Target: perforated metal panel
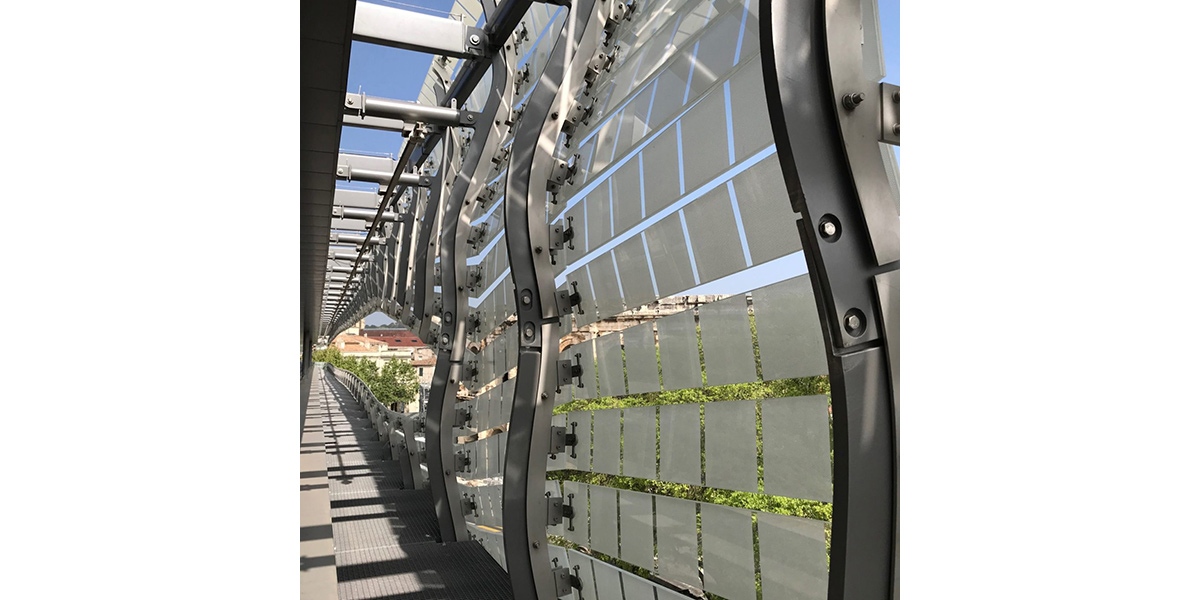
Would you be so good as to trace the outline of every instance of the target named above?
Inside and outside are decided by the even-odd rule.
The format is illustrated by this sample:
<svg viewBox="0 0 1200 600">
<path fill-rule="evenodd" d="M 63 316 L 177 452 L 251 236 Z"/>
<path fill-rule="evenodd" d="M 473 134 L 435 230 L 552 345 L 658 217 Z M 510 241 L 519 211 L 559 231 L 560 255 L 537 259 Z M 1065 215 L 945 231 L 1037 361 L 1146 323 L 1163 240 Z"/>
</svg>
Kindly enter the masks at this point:
<svg viewBox="0 0 1200 600">
<path fill-rule="evenodd" d="M 701 381 L 698 341 L 694 316 L 690 309 L 661 319 L 657 322 L 664 389 L 670 390 L 700 387 Z"/>
<path fill-rule="evenodd" d="M 683 214 L 686 220 L 696 264 L 701 283 L 712 281 L 746 268 L 747 264 L 735 222 L 732 206 L 727 186 L 720 185 L 705 193 L 683 209 Z"/>
<path fill-rule="evenodd" d="M 568 522 L 564 521 L 566 525 L 565 537 L 573 543 L 584 546 L 589 544 L 588 536 L 587 501 L 587 486 L 578 482 L 563 481 L 564 504 L 570 504 L 575 510 L 576 516 Z"/>
<path fill-rule="evenodd" d="M 762 588 L 764 600 L 782 600 L 786 599 L 821 600 L 827 599 L 828 575 L 825 552 L 825 526 L 823 522 L 775 514 L 757 512 Z"/>
<path fill-rule="evenodd" d="M 762 403 L 764 478 L 764 492 L 773 495 L 832 502 L 830 450 L 829 444 L 830 434 L 828 399 L 824 396 L 766 399 Z"/>
<path fill-rule="evenodd" d="M 756 401 L 707 402 L 704 407 L 705 456 L 705 485 L 716 488 L 754 492 L 758 491 Z"/>
<path fill-rule="evenodd" d="M 656 452 L 657 420 L 656 407 L 651 406 L 625 408 L 623 412 L 623 442 L 622 475 L 647 479 L 656 479 Z"/>
<path fill-rule="evenodd" d="M 805 275 L 756 290 L 752 294 L 761 362 L 764 379 L 769 380 L 791 377 L 803 377 L 827 374 L 828 366 L 821 329 L 809 276 Z"/>
<path fill-rule="evenodd" d="M 654 566 L 653 513 L 653 495 L 643 493 L 623 490 L 619 494 L 620 508 L 620 551 L 619 558 L 633 564 L 652 570 Z"/>
<path fill-rule="evenodd" d="M 757 265 L 802 249 L 795 221 L 801 216 L 792 212 L 778 160 L 770 155 L 736 176 L 732 181 L 752 260 Z"/>
<path fill-rule="evenodd" d="M 672 214 L 643 230 L 649 251 L 651 263 L 660 296 L 669 296 L 693 287 L 698 283 L 692 271 L 691 262 L 686 249 L 682 223 L 678 214 Z"/>
<path fill-rule="evenodd" d="M 619 334 L 611 333 L 596 338 L 597 367 L 599 378 L 599 396 L 625 396 L 624 368 Z"/>
<path fill-rule="evenodd" d="M 657 573 L 662 577 L 697 587 L 701 585 L 698 573 L 696 502 L 657 495 L 655 499 L 659 564 Z"/>
<path fill-rule="evenodd" d="M 696 485 L 701 485 L 700 443 L 700 405 L 696 404 L 659 406 L 661 462 L 661 480 Z"/>
<path fill-rule="evenodd" d="M 704 577 L 704 589 L 732 600 L 756 600 L 756 593 L 752 514 L 747 510 L 705 503 L 701 503 L 701 541 L 703 549 Z"/>
<path fill-rule="evenodd" d="M 711 386 L 756 381 L 757 377 L 746 297 L 739 294 L 718 302 L 700 306 L 699 310 L 701 334 L 705 352 L 705 366 L 707 385 Z"/>
<path fill-rule="evenodd" d="M 609 556 L 618 556 L 617 526 L 617 490 L 610 488 L 592 485 L 589 489 L 590 499 L 590 547 Z"/>
<path fill-rule="evenodd" d="M 624 294 L 624 303 L 627 309 L 632 310 L 656 300 L 658 295 L 654 292 L 650 271 L 648 256 L 640 233 L 626 240 L 614 248 L 613 254 L 618 264 L 621 283 Z"/>
<path fill-rule="evenodd" d="M 585 411 L 567 412 L 567 432 L 575 431 L 577 436 L 577 444 L 573 449 L 575 456 L 572 456 L 572 448 L 568 448 L 565 459 L 568 468 L 585 471 L 590 470 L 591 458 L 591 432 L 592 424 L 591 419 L 592 413 Z"/>
<path fill-rule="evenodd" d="M 595 411 L 593 415 L 593 435 L 592 439 L 593 449 L 592 468 L 594 472 L 616 475 L 620 474 L 620 409 L 615 409 Z"/>
<path fill-rule="evenodd" d="M 628 386 L 630 394 L 652 392 L 658 392 L 660 389 L 657 350 L 654 339 L 654 331 L 651 323 L 646 323 L 623 330 L 627 368 Z"/>
</svg>

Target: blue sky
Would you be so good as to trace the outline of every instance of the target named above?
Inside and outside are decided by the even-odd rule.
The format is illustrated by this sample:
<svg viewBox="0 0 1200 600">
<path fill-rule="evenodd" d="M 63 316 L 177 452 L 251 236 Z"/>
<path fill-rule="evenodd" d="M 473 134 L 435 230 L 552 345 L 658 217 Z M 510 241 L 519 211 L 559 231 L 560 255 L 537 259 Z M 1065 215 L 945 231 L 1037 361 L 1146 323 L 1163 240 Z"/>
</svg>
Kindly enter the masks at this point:
<svg viewBox="0 0 1200 600">
<path fill-rule="evenodd" d="M 413 100 L 417 98 L 432 60 L 431 55 L 355 42 L 352 47 L 347 87 L 350 91 L 362 90 L 370 95 Z M 730 293 L 746 291 L 758 286 L 758 282 L 771 282 L 781 278 L 781 270 L 792 276 L 806 271 L 801 254 L 762 264 L 718 281 L 697 287 L 686 293 Z M 899 44 L 899 0 L 878 0 L 885 62 L 887 71 L 884 81 L 900 84 Z M 344 126 L 340 146 L 343 151 L 398 154 L 404 140 L 399 134 Z M 438 14 L 447 14 L 454 0 L 410 0 L 406 2 L 391 2 L 379 0 L 374 3 Z M 384 324 L 392 320 L 384 314 L 375 313 L 366 318 L 367 324 Z"/>
</svg>

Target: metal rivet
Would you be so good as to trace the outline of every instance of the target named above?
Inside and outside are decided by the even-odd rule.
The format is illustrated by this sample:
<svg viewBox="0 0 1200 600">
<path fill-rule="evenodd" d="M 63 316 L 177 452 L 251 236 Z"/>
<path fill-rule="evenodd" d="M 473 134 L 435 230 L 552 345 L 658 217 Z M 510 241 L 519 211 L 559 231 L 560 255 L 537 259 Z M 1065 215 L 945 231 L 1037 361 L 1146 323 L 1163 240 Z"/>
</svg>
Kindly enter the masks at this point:
<svg viewBox="0 0 1200 600">
<path fill-rule="evenodd" d="M 480 42 L 480 37 L 474 34 L 470 36 L 469 40 L 472 45 L 478 45 Z"/>
<path fill-rule="evenodd" d="M 529 305 L 531 302 L 531 296 L 528 292 L 522 295 L 522 300 L 523 304 Z"/>
<path fill-rule="evenodd" d="M 532 543 L 532 547 L 536 549 L 540 547 L 539 544 L 540 543 L 536 541 Z"/>
<path fill-rule="evenodd" d="M 347 99 L 347 103 L 348 105 L 352 105 L 354 104 L 354 100 L 352 99 Z"/>
<path fill-rule="evenodd" d="M 556 120 L 558 117 L 558 112 L 552 112 L 550 116 L 552 120 Z"/>
</svg>

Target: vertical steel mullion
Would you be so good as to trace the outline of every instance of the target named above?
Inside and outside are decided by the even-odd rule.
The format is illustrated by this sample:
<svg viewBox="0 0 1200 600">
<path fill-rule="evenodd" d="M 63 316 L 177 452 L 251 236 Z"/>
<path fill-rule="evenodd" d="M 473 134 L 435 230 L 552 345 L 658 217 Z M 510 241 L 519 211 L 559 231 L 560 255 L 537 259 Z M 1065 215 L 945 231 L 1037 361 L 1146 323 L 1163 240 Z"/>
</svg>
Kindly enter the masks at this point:
<svg viewBox="0 0 1200 600">
<path fill-rule="evenodd" d="M 464 316 L 469 307 L 466 286 L 466 242 L 471 226 L 472 217 L 479 203 L 470 201 L 478 196 L 484 185 L 477 168 L 482 157 L 495 152 L 508 127 L 505 123 L 511 112 L 509 101 L 513 88 L 507 65 L 517 58 L 510 44 L 508 52 L 498 52 L 492 59 L 492 87 L 481 116 L 484 126 L 478 127 L 445 204 L 439 248 L 443 305 L 441 315 L 441 329 L 437 343 L 438 355 L 433 384 L 431 388 L 427 432 L 436 442 L 442 465 L 453 465 L 455 458 L 453 433 L 458 385 L 462 378 L 462 364 L 466 346 L 466 320 Z M 467 538 L 465 519 L 458 497 L 457 476 L 451 468 L 434 475 L 431 462 L 431 487 L 443 541 L 463 541 Z M 497 117 L 503 109 L 503 118 Z"/>
<path fill-rule="evenodd" d="M 598 46 L 609 4 L 592 0 L 578 0 L 572 3 L 540 78 L 528 100 L 514 137 L 504 200 L 505 239 L 515 291 L 519 346 L 518 367 L 504 464 L 503 523 L 506 562 L 515 598 L 545 600 L 557 598 L 547 539 L 547 500 L 544 494 L 559 343 L 559 311 L 555 300 L 554 267 L 550 261 L 549 227 L 546 218 L 547 183 L 554 165 L 553 149 L 557 146 L 567 107 L 583 84 L 584 68 Z"/>
<path fill-rule="evenodd" d="M 893 199 L 881 195 L 889 187 L 875 136 L 865 140 L 863 119 L 875 120 L 869 94 L 879 86 L 862 76 L 861 15 L 857 0 L 828 3 L 818 0 L 760 0 L 760 37 L 767 106 L 780 163 L 799 231 L 822 326 L 830 377 L 834 436 L 834 499 L 828 598 L 832 600 L 896 598 L 897 468 L 894 366 L 898 308 L 899 224 Z M 862 89 L 861 107 L 841 99 L 855 89 Z M 866 165 L 871 155 L 880 166 Z"/>
</svg>

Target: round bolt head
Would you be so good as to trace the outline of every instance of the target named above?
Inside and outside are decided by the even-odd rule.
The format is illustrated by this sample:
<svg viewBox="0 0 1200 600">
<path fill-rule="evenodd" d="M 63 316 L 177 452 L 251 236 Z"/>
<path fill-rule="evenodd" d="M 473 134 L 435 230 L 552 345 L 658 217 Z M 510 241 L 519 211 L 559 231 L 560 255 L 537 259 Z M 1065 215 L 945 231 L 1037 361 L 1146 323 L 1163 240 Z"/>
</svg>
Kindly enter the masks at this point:
<svg viewBox="0 0 1200 600">
<path fill-rule="evenodd" d="M 837 229 L 836 225 L 832 222 L 827 222 L 822 225 L 822 229 L 823 233 L 827 236 L 832 236 L 837 233 Z"/>
<path fill-rule="evenodd" d="M 900 133 L 900 123 L 895 123 L 892 128 L 894 134 L 899 135 Z"/>
<path fill-rule="evenodd" d="M 472 45 L 478 45 L 481 41 L 479 36 L 474 34 L 470 36 L 469 40 Z"/>
</svg>

